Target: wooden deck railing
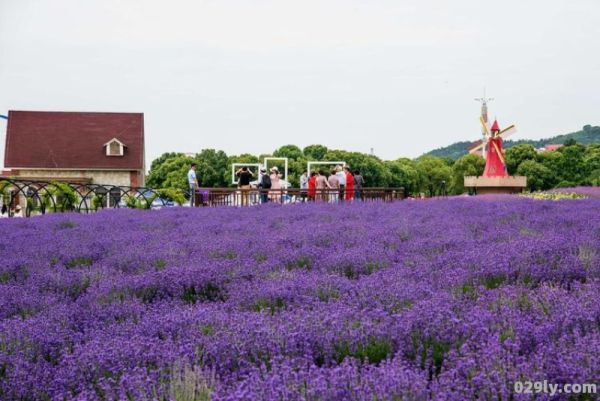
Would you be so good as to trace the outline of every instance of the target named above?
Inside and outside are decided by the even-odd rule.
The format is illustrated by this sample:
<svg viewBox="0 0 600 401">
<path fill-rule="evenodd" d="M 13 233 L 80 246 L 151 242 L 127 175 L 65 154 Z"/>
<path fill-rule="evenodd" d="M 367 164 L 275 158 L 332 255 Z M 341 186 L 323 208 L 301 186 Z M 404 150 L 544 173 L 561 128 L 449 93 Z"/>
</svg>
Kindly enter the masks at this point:
<svg viewBox="0 0 600 401">
<path fill-rule="evenodd" d="M 269 203 L 288 204 L 292 203 L 313 202 L 339 203 L 361 201 L 367 202 L 380 201 L 388 202 L 405 199 L 405 193 L 404 188 L 369 187 L 361 190 L 352 192 L 327 189 L 303 190 L 297 188 L 279 189 L 258 189 L 252 188 L 248 189 L 232 188 L 198 188 L 195 198 L 195 206 L 248 206 Z"/>
</svg>

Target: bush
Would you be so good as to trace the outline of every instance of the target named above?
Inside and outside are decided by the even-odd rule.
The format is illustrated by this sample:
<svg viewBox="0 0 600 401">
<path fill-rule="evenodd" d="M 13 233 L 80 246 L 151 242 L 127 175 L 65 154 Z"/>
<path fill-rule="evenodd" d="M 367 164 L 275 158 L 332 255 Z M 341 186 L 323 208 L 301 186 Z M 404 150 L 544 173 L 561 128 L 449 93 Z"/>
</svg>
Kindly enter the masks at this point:
<svg viewBox="0 0 600 401">
<path fill-rule="evenodd" d="M 46 188 L 46 192 L 42 197 L 44 206 L 51 211 L 70 211 L 74 210 L 77 203 L 77 196 L 75 192 L 68 184 L 60 182 L 53 181 Z"/>
<path fill-rule="evenodd" d="M 158 197 L 177 203 L 179 205 L 186 203 L 185 193 L 181 189 L 169 187 L 171 188 L 165 188 L 157 190 Z"/>
</svg>

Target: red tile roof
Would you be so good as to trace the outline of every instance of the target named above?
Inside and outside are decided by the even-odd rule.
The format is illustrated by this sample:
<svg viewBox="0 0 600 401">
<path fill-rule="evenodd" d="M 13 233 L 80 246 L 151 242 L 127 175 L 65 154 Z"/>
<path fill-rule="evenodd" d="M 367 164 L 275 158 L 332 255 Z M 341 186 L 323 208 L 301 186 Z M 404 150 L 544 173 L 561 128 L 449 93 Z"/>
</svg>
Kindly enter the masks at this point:
<svg viewBox="0 0 600 401">
<path fill-rule="evenodd" d="M 18 111 L 9 111 L 5 152 L 5 168 L 95 169 L 144 170 L 144 126 L 142 113 L 55 112 Z M 123 157 L 106 156 L 105 144 L 115 137 L 126 146 Z"/>
<path fill-rule="evenodd" d="M 555 151 L 559 148 L 563 146 L 562 144 L 548 144 L 543 148 L 547 151 Z"/>
</svg>

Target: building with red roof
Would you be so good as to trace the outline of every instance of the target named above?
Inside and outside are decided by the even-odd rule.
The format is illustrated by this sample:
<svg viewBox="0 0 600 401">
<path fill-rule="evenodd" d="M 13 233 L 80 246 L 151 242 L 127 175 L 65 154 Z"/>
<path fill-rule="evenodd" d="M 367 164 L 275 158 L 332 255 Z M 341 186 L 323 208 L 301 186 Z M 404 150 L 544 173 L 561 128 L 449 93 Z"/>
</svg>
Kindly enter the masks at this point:
<svg viewBox="0 0 600 401">
<path fill-rule="evenodd" d="M 561 144 L 548 144 L 544 146 L 543 150 L 546 151 L 552 152 L 557 150 L 558 149 L 564 145 Z"/>
<path fill-rule="evenodd" d="M 48 181 L 53 180 L 138 187 L 144 185 L 145 175 L 144 142 L 144 117 L 142 113 L 63 112 L 15 111 L 9 111 L 7 126 L 4 167 L 10 171 L 4 171 L 2 175 L 18 179 Z"/>
</svg>

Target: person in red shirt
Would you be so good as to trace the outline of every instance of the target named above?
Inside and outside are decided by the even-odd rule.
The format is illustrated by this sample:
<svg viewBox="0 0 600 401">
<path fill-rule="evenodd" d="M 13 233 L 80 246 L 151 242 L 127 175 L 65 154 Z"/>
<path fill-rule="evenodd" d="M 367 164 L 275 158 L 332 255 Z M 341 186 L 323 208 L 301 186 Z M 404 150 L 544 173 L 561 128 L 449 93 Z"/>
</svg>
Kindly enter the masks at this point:
<svg viewBox="0 0 600 401">
<path fill-rule="evenodd" d="M 317 176 L 316 172 L 311 172 L 310 177 L 308 181 L 308 197 L 309 201 L 313 201 L 315 200 L 316 192 L 316 182 Z"/>
<path fill-rule="evenodd" d="M 347 167 L 344 167 L 346 177 L 345 196 L 345 200 L 353 200 L 354 196 L 354 177 L 349 167 L 345 166 Z"/>
</svg>

